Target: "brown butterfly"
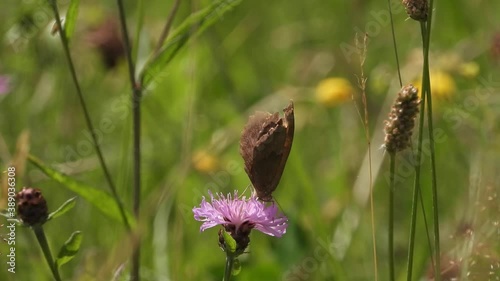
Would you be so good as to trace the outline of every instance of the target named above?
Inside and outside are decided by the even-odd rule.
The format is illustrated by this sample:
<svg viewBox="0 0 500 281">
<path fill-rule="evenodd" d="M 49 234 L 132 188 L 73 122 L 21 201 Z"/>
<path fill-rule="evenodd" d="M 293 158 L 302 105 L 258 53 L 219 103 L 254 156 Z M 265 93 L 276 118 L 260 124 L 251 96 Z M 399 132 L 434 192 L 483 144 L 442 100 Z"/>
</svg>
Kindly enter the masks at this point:
<svg viewBox="0 0 500 281">
<path fill-rule="evenodd" d="M 250 117 L 242 133 L 240 143 L 240 153 L 244 161 L 246 172 L 255 189 L 257 197 L 261 200 L 268 202 L 272 200 L 272 194 L 277 187 L 283 172 L 288 157 L 291 149 L 294 133 L 294 111 L 293 102 L 291 102 L 283 111 L 285 116 L 280 118 L 279 113 L 257 112 Z"/>
</svg>

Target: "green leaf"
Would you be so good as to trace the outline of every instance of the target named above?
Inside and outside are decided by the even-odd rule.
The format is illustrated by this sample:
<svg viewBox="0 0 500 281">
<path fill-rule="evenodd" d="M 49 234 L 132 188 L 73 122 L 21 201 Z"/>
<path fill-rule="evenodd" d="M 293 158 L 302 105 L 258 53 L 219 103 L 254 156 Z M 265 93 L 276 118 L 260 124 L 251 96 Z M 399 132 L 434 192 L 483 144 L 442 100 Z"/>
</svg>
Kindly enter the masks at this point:
<svg viewBox="0 0 500 281">
<path fill-rule="evenodd" d="M 237 244 L 233 237 L 224 229 L 223 230 L 223 236 L 226 248 L 225 251 L 229 253 L 234 254 L 236 251 Z"/>
<path fill-rule="evenodd" d="M 64 23 L 64 31 L 68 40 L 71 38 L 74 32 L 76 24 L 76 20 L 78 15 L 79 0 L 71 0 L 71 2 L 67 11 L 66 16 Z"/>
<path fill-rule="evenodd" d="M 70 210 L 74 207 L 76 203 L 75 198 L 76 200 L 76 197 L 72 197 L 74 198 L 71 198 L 62 204 L 58 209 L 51 213 L 49 215 L 47 220 L 52 220 L 50 219 L 56 218 L 62 215 Z"/>
<path fill-rule="evenodd" d="M 93 187 L 77 181 L 49 167 L 36 157 L 29 155 L 28 160 L 48 176 L 52 179 L 60 183 L 68 189 L 78 194 L 82 198 L 97 208 L 103 214 L 110 218 L 125 224 L 122 218 L 121 213 L 115 200 L 112 196 L 102 190 Z M 131 226 L 135 226 L 135 221 L 132 215 L 127 210 L 123 210 Z"/>
<path fill-rule="evenodd" d="M 83 237 L 82 233 L 79 231 L 75 231 L 70 237 L 64 244 L 61 248 L 61 249 L 55 262 L 57 267 L 59 268 L 60 267 L 64 264 L 70 261 L 76 255 L 80 248 Z"/>
<path fill-rule="evenodd" d="M 156 77 L 163 70 L 190 38 L 200 35 L 205 30 L 219 20 L 223 14 L 229 11 L 243 1 L 241 0 L 219 0 L 213 2 L 211 5 L 197 12 L 190 15 L 171 35 L 165 42 L 159 52 L 147 61 L 140 75 L 143 86 L 149 85 Z"/>
</svg>

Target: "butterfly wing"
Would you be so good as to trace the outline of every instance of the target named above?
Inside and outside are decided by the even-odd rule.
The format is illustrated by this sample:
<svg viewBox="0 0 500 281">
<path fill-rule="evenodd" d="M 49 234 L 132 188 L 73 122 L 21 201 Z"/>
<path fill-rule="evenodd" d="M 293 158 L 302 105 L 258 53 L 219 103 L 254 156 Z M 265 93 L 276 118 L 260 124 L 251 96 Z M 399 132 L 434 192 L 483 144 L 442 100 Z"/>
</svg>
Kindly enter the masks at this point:
<svg viewBox="0 0 500 281">
<path fill-rule="evenodd" d="M 285 114 L 285 118 L 280 118 L 278 113 L 270 114 L 271 113 L 258 112 L 254 115 L 250 117 L 243 131 L 240 143 L 240 151 L 245 163 L 245 170 L 253 185 L 259 198 L 264 201 L 271 201 L 272 197 L 272 193 L 276 188 L 282 175 L 286 161 L 290 152 L 293 139 L 294 125 L 293 102 L 288 107 L 284 109 Z"/>
</svg>

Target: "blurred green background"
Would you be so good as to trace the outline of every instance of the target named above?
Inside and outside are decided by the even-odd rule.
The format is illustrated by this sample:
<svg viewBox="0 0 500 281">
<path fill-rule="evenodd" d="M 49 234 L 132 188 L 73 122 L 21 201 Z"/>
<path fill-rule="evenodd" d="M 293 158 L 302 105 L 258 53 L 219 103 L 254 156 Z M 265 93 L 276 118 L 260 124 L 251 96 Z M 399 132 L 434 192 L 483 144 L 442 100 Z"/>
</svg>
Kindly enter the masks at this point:
<svg viewBox="0 0 500 281">
<path fill-rule="evenodd" d="M 279 239 L 253 231 L 249 252 L 240 258 L 242 271 L 233 280 L 375 280 L 370 204 L 368 199 L 369 179 L 366 132 L 355 105 L 363 112 L 362 95 L 357 78 L 362 75 L 355 40 L 356 33 L 367 32 L 369 36 L 364 70 L 372 157 L 375 231 L 379 280 L 387 280 L 387 225 L 388 163 L 383 152 L 383 124 L 399 86 L 386 1 L 295 1 L 244 1 L 202 35 L 190 41 L 144 93 L 142 108 L 142 254 L 142 280 L 222 280 L 225 255 L 218 247 L 217 227 L 201 233 L 191 211 L 209 191 L 231 193 L 234 189 L 251 194 L 238 147 L 240 133 L 249 115 L 256 111 L 281 111 L 292 98 L 295 103 L 296 132 L 293 147 L 275 198 L 289 219 L 288 233 Z M 455 261 L 454 269 L 471 280 L 500 280 L 499 190 L 500 38 L 499 1 L 468 1 L 435 1 L 431 54 L 433 92 L 435 96 L 434 125 L 444 136 L 436 143 L 443 266 Z M 108 190 L 89 136 L 57 34 L 51 35 L 53 23 L 51 10 L 43 0 L 3 1 L 0 26 L 0 170 L 17 165 L 17 187 L 30 186 L 41 188 L 51 211 L 75 195 L 25 161 L 27 150 L 52 167 L 86 184 Z M 130 89 L 125 60 L 120 54 L 116 4 L 112 1 L 83 1 L 70 48 L 94 125 L 103 133 L 98 136 L 113 177 L 128 210 L 132 205 L 132 177 Z M 62 268 L 63 280 L 113 280 L 113 275 L 123 267 L 126 275 L 131 248 L 123 226 L 105 217 L 81 198 L 69 213 L 45 225 L 48 239 L 55 253 L 74 230 L 82 230 L 85 239 L 76 258 Z M 51 280 L 50 272 L 31 230 L 18 226 L 16 247 L 17 263 L 15 276 L 6 270 L 7 243 L 0 243 L 0 280 Z M 398 183 L 396 193 L 396 270 L 401 279 L 405 276 L 413 175 L 408 151 L 398 156 Z M 419 24 L 408 18 L 398 1 L 393 1 L 396 37 L 404 84 L 418 81 L 422 66 Z M 144 1 L 145 13 L 138 67 L 157 41 L 173 1 Z M 429 268 L 430 252 L 420 211 L 415 254 L 415 280 L 425 277 Z M 211 1 L 182 1 L 174 23 L 174 29 L 190 14 L 208 5 Z M 429 158 L 423 165 L 423 200 L 428 220 L 431 216 Z M 135 1 L 126 1 L 127 19 L 134 40 L 138 13 Z M 6 207 L 6 180 L 3 176 L 0 207 Z M 70 1 L 59 1 L 60 8 L 64 13 Z"/>
</svg>

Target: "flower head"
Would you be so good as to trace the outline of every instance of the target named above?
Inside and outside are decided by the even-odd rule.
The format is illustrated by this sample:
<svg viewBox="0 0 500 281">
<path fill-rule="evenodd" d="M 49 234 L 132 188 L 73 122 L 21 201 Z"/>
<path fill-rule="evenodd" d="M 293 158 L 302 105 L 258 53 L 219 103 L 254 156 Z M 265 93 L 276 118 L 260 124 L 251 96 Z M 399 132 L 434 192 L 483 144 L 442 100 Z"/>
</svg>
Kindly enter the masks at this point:
<svg viewBox="0 0 500 281">
<path fill-rule="evenodd" d="M 268 206 L 254 197 L 247 199 L 246 197 L 238 198 L 238 194 L 236 190 L 232 197 L 230 193 L 226 196 L 220 193 L 215 196 L 209 192 L 211 199 L 211 203 L 207 202 L 204 196 L 199 207 L 193 208 L 194 218 L 199 221 L 203 222 L 199 230 L 202 231 L 217 225 L 223 225 L 230 234 L 238 235 L 241 232 L 248 232 L 254 228 L 268 235 L 279 237 L 286 233 L 287 223 L 287 217 L 278 212 L 278 207 L 274 204 Z"/>
<path fill-rule="evenodd" d="M 195 170 L 199 171 L 199 172 L 207 174 L 216 171 L 219 165 L 219 160 L 216 155 L 212 153 L 207 150 L 202 150 L 195 152 L 192 158 L 192 163 Z"/>
<path fill-rule="evenodd" d="M 351 84 L 348 80 L 344 78 L 337 77 L 335 78 L 330 78 L 320 81 L 316 88 L 316 100 L 320 103 L 326 106 L 332 106 L 332 107 L 350 100 L 354 92 L 354 90 Z"/>
<path fill-rule="evenodd" d="M 287 218 L 283 215 L 278 213 L 278 210 L 275 204 L 268 206 L 253 196 L 247 200 L 246 197 L 239 198 L 236 190 L 232 198 L 231 193 L 226 196 L 220 193 L 216 194 L 217 198 L 209 192 L 211 199 L 211 203 L 206 202 L 204 196 L 199 207 L 193 208 L 194 217 L 196 220 L 205 222 L 200 226 L 200 232 L 217 225 L 221 225 L 225 228 L 219 230 L 219 246 L 228 254 L 237 256 L 243 253 L 249 244 L 250 240 L 249 235 L 253 228 L 271 236 L 281 237 L 286 232 L 287 224 Z M 235 242 L 229 242 L 225 237 L 228 233 Z"/>
<path fill-rule="evenodd" d="M 471 79 L 476 78 L 480 71 L 480 65 L 475 62 L 466 62 L 468 63 L 463 63 L 459 65 L 458 70 L 459 74 L 466 78 Z"/>
<path fill-rule="evenodd" d="M 443 101 L 450 100 L 457 91 L 455 82 L 452 76 L 446 72 L 441 70 L 431 70 L 430 74 L 431 90 L 432 97 L 437 99 L 439 101 Z M 413 83 L 417 89 L 421 98 L 421 90 L 422 80 L 421 78 Z"/>
</svg>

